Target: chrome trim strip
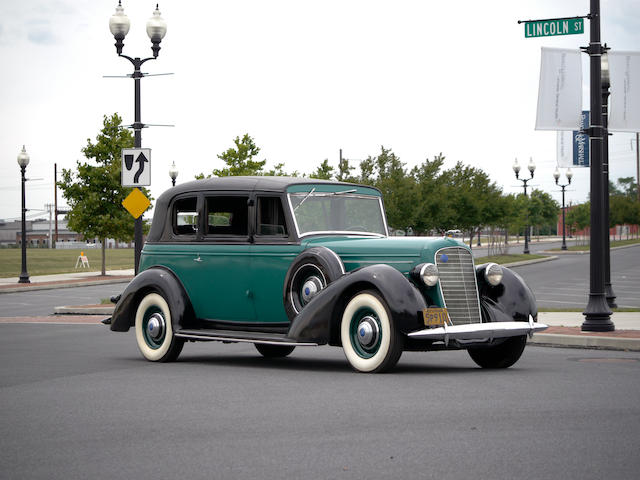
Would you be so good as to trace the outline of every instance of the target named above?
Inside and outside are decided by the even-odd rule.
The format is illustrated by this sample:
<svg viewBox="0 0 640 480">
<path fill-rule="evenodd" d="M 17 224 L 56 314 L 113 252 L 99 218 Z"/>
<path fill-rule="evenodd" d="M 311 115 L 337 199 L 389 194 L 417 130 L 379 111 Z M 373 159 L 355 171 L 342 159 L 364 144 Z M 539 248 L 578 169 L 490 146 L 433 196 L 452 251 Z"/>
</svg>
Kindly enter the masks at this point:
<svg viewBox="0 0 640 480">
<path fill-rule="evenodd" d="M 201 335 L 177 333 L 174 336 L 187 339 L 198 340 L 206 340 L 230 342 L 253 343 L 289 346 L 317 346 L 320 344 L 308 342 L 282 341 L 263 340 L 255 339 L 238 338 L 234 337 Z"/>
<path fill-rule="evenodd" d="M 331 249 L 327 248 L 335 257 L 338 261 L 339 262 L 342 274 L 344 275 L 346 272 L 343 261 L 342 260 L 338 254 Z"/>
<path fill-rule="evenodd" d="M 443 340 L 447 345 L 450 339 L 461 340 L 477 340 L 489 338 L 504 338 L 516 336 L 527 335 L 531 336 L 534 333 L 542 331 L 548 328 L 548 325 L 534 322 L 531 316 L 528 322 L 492 322 L 477 324 L 468 324 L 430 328 L 425 329 L 409 333 L 408 336 L 412 338 L 428 340 Z"/>
</svg>

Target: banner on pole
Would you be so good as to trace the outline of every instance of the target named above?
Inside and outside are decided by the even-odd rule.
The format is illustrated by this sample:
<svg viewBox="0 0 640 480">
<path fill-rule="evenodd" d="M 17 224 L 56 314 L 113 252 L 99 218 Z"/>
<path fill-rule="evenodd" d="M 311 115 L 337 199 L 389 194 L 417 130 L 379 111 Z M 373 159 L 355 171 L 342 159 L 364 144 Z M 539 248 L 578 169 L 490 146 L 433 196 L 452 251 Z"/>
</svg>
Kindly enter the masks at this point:
<svg viewBox="0 0 640 480">
<path fill-rule="evenodd" d="M 557 163 L 559 167 L 589 167 L 590 163 L 589 144 L 589 136 L 579 130 L 575 131 L 557 131 Z M 582 130 L 589 127 L 590 115 L 590 111 L 582 111 L 581 118 L 580 129 Z"/>
<path fill-rule="evenodd" d="M 582 108 L 582 64 L 579 50 L 571 49 L 561 49 L 542 47 L 539 90 L 536 123 L 535 130 L 578 130 Z"/>
<path fill-rule="evenodd" d="M 612 131 L 640 132 L 640 52 L 622 52 L 609 51 L 608 58 L 610 72 L 611 90 L 608 129 Z"/>
</svg>

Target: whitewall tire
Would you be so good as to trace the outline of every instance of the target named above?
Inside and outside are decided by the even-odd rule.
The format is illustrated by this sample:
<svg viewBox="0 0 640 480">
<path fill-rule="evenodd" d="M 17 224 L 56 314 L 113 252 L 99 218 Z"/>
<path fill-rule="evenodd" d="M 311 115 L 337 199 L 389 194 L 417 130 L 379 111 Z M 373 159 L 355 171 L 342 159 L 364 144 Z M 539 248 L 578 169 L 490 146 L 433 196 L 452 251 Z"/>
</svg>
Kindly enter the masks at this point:
<svg viewBox="0 0 640 480">
<path fill-rule="evenodd" d="M 385 301 L 376 291 L 368 290 L 357 294 L 349 301 L 343 313 L 340 329 L 341 341 L 346 358 L 354 369 L 360 372 L 386 372 L 395 366 L 402 352 L 402 337 L 395 329 L 393 322 Z"/>
<path fill-rule="evenodd" d="M 135 322 L 135 329 L 137 344 L 140 351 L 147 360 L 157 362 L 174 361 L 180 353 L 184 344 L 184 340 L 174 337 L 172 326 L 170 309 L 165 299 L 159 293 L 148 293 L 141 300 L 136 311 Z"/>
</svg>

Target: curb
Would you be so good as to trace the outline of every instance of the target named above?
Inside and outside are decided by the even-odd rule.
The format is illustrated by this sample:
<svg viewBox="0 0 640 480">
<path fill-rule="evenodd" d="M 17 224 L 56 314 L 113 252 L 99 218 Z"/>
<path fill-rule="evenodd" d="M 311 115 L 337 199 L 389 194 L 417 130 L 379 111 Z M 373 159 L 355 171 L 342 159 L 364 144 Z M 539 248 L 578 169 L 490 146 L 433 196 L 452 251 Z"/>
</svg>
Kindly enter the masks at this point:
<svg viewBox="0 0 640 480">
<path fill-rule="evenodd" d="M 528 340 L 527 344 L 532 344 L 538 346 L 585 348 L 616 350 L 640 351 L 640 339 L 611 337 L 599 336 L 582 336 L 559 334 L 550 334 L 538 333 Z"/>
<path fill-rule="evenodd" d="M 114 310 L 114 305 L 102 305 L 98 306 L 60 306 L 54 308 L 54 315 L 112 315 Z"/>
<path fill-rule="evenodd" d="M 544 251 L 538 252 L 542 254 L 561 255 L 580 255 L 589 254 L 591 250 L 577 251 L 561 251 L 563 250 L 558 251 L 552 250 L 554 251 Z M 611 247 L 610 250 L 616 250 L 630 248 L 640 246 L 640 243 L 635 243 L 637 244 L 623 245 L 624 246 Z"/>
<path fill-rule="evenodd" d="M 550 256 L 543 258 L 538 259 L 526 260 L 502 264 L 501 265 L 501 266 L 508 267 L 515 267 L 529 265 L 539 263 L 546 262 L 554 260 L 558 258 L 557 256 L 553 255 L 554 256 Z"/>
<path fill-rule="evenodd" d="M 50 290 L 64 288 L 69 288 L 85 286 L 114 284 L 119 283 L 127 283 L 131 281 L 133 277 L 123 278 L 107 280 L 84 281 L 64 283 L 43 285 L 32 284 L 32 286 L 26 287 L 20 287 L 0 288 L 0 294 L 43 290 Z"/>
</svg>

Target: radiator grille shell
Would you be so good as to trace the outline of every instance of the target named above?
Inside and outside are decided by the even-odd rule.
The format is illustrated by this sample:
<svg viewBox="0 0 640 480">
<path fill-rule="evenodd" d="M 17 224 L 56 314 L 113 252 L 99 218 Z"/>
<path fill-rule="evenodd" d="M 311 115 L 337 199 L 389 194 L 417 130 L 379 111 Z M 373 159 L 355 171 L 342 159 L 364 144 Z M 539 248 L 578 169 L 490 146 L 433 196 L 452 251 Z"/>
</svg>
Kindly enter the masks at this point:
<svg viewBox="0 0 640 480">
<path fill-rule="evenodd" d="M 482 323 L 479 298 L 472 254 L 466 249 L 459 247 L 448 247 L 436 251 L 436 263 L 439 273 L 439 284 L 444 304 L 447 309 L 452 325 Z"/>
</svg>

